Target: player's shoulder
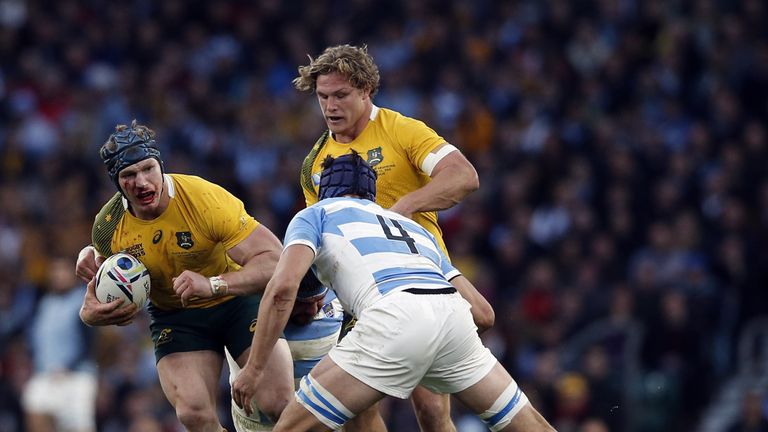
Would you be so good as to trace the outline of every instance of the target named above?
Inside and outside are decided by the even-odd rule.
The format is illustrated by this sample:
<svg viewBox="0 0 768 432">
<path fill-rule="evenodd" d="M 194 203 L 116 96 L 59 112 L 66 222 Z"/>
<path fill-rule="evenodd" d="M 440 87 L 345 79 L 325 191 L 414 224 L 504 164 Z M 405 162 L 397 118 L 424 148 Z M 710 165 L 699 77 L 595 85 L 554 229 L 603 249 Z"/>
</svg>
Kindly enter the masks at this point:
<svg viewBox="0 0 768 432">
<path fill-rule="evenodd" d="M 396 111 L 383 108 L 379 108 L 377 119 L 382 134 L 389 138 L 387 142 L 396 147 L 398 146 L 408 151 L 416 150 L 429 151 L 441 142 L 444 141 L 435 131 L 422 121 L 402 114 Z"/>
<path fill-rule="evenodd" d="M 377 215 L 382 215 L 388 212 L 376 203 L 366 199 L 351 197 L 338 197 L 326 199 L 311 207 L 316 207 L 320 217 L 336 218 L 336 222 L 347 220 L 352 221 L 356 220 L 365 221 L 375 220 Z"/>
<path fill-rule="evenodd" d="M 203 178 L 195 175 L 183 174 L 167 174 L 173 180 L 173 187 L 177 190 L 200 189 L 209 189 L 207 188 L 221 189 L 221 186 Z"/>
<path fill-rule="evenodd" d="M 173 196 L 179 197 L 183 200 L 188 200 L 189 197 L 194 199 L 191 201 L 207 203 L 211 201 L 218 201 L 233 195 L 223 187 L 215 183 L 201 177 L 193 175 L 181 174 L 170 174 L 169 176 L 172 180 Z"/>
<path fill-rule="evenodd" d="M 122 195 L 118 192 L 113 195 L 104 205 L 96 216 L 92 229 L 92 241 L 94 246 L 102 256 L 108 256 L 112 255 L 111 244 L 114 233 L 126 210 Z"/>
<path fill-rule="evenodd" d="M 397 111 L 386 108 L 378 108 L 378 112 L 375 120 L 381 124 L 386 128 L 393 127 L 399 127 L 420 128 L 427 127 L 423 121 L 412 117 L 407 116 Z"/>
<path fill-rule="evenodd" d="M 301 224 L 309 223 L 318 227 L 324 225 L 324 220 L 334 214 L 346 211 L 351 207 L 357 206 L 349 198 L 343 197 L 336 197 L 322 200 L 301 210 L 294 216 L 290 225 L 295 226 Z"/>
</svg>

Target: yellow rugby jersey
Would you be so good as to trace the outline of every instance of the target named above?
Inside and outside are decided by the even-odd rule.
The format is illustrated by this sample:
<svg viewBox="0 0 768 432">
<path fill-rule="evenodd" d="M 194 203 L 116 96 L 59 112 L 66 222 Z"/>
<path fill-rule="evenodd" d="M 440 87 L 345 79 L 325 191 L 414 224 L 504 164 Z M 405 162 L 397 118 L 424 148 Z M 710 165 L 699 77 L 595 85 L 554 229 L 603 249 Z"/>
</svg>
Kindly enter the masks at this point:
<svg viewBox="0 0 768 432">
<path fill-rule="evenodd" d="M 248 237 L 258 225 L 257 221 L 246 212 L 242 202 L 222 187 L 195 176 L 175 174 L 165 175 L 171 200 L 167 209 L 157 218 L 149 221 L 138 219 L 126 210 L 127 204 L 120 193 L 116 193 L 103 207 L 96 217 L 92 232 L 93 244 L 98 252 L 106 257 L 120 251 L 130 253 L 143 262 L 149 270 L 151 281 L 150 299 L 153 305 L 163 310 L 178 309 L 182 308 L 180 299 L 173 290 L 172 278 L 177 276 L 184 270 L 190 270 L 209 277 L 240 269 L 239 265 L 227 256 L 226 251 Z M 187 307 L 192 308 L 208 307 L 229 300 L 233 296 L 223 296 L 215 299 L 192 297 Z"/>
<path fill-rule="evenodd" d="M 384 208 L 392 207 L 399 198 L 427 184 L 431 179 L 420 167 L 429 153 L 444 142 L 443 138 L 421 121 L 407 117 L 395 111 L 374 106 L 370 121 L 361 134 L 350 143 L 338 143 L 326 129 L 305 158 L 302 167 L 300 180 L 307 207 L 317 202 L 322 162 L 327 156 L 337 157 L 355 150 L 376 170 L 378 177 L 376 202 Z M 447 250 L 444 243 L 441 230 L 437 222 L 437 212 L 416 212 L 411 217 L 436 237 L 439 244 L 447 256 Z"/>
</svg>

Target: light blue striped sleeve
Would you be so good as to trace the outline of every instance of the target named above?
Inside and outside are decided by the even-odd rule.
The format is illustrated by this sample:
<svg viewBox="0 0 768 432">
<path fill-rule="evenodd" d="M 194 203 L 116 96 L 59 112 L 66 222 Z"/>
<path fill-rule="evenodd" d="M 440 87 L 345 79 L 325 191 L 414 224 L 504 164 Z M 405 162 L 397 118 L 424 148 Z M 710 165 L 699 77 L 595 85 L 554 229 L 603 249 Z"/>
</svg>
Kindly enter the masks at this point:
<svg viewBox="0 0 768 432">
<path fill-rule="evenodd" d="M 309 246 L 317 253 L 317 249 L 320 247 L 322 236 L 322 223 L 323 209 L 319 206 L 315 205 L 304 209 L 295 215 L 287 227 L 284 242 L 284 249 L 293 244 L 303 244 Z"/>
</svg>

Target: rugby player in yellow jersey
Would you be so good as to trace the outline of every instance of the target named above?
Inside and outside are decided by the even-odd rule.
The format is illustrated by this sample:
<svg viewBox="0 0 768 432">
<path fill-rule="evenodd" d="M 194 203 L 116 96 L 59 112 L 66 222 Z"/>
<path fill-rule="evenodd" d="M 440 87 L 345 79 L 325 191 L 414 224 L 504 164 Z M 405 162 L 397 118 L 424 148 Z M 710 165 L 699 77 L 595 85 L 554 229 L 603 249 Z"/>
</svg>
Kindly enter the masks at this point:
<svg viewBox="0 0 768 432">
<path fill-rule="evenodd" d="M 216 395 L 226 347 L 242 366 L 248 358 L 260 297 L 253 294 L 262 292 L 274 271 L 281 249 L 281 243 L 271 232 L 247 213 L 242 202 L 220 186 L 195 176 L 165 173 L 153 130 L 134 121 L 130 126 L 119 125 L 100 150 L 100 155 L 118 191 L 103 207 L 95 219 L 92 236 L 93 244 L 81 250 L 76 267 L 77 275 L 89 283 L 79 317 L 88 325 L 129 324 L 138 311 L 134 304 L 122 305 L 120 300 L 102 305 L 95 297 L 93 276 L 103 258 L 122 250 L 132 254 L 147 266 L 151 279 L 149 314 L 160 382 L 181 423 L 188 431 L 222 432 L 216 409 Z M 255 401 L 262 412 L 276 420 L 293 392 L 292 362 L 287 344 L 283 341 L 270 354 L 268 383 L 259 390 Z"/>
<path fill-rule="evenodd" d="M 421 121 L 407 117 L 395 111 L 375 106 L 372 100 L 378 89 L 380 78 L 377 66 L 365 47 L 342 45 L 328 48 L 308 65 L 299 67 L 299 75 L 293 82 L 298 90 L 315 92 L 328 129 L 315 144 L 303 163 L 301 174 L 301 183 L 307 206 L 317 203 L 322 161 L 329 155 L 334 157 L 355 151 L 362 155 L 378 174 L 376 203 L 413 219 L 434 235 L 442 249 L 448 255 L 437 220 L 437 211 L 450 208 L 479 187 L 479 179 L 474 168 L 461 152 Z M 451 431 L 456 430 L 450 419 L 449 395 L 437 395 L 420 386 L 413 392 L 412 400 L 420 427 L 424 431 Z M 491 306 L 466 278 L 459 276 L 451 281 L 472 307 L 471 311 L 476 325 L 482 331 L 493 325 L 494 313 Z M 354 428 L 355 419 L 345 427 Z"/>
</svg>

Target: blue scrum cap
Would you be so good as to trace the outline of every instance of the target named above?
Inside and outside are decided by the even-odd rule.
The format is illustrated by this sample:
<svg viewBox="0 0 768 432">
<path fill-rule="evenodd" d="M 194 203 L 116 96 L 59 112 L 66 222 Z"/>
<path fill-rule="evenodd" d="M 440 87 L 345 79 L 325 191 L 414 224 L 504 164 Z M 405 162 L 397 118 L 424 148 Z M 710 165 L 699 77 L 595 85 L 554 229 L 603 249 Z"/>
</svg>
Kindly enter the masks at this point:
<svg viewBox="0 0 768 432">
<path fill-rule="evenodd" d="M 323 170 L 321 175 L 318 196 L 319 200 L 353 194 L 375 202 L 377 172 L 355 151 L 335 158 L 328 156 L 323 162 Z"/>
<path fill-rule="evenodd" d="M 317 300 L 326 294 L 329 289 L 321 284 L 311 269 L 305 275 L 300 283 L 298 292 L 297 293 L 297 301 L 304 302 L 312 302 Z"/>
<path fill-rule="evenodd" d="M 107 169 L 109 176 L 120 192 L 118 177 L 120 171 L 129 166 L 146 159 L 155 158 L 163 171 L 163 163 L 160 152 L 156 144 L 154 131 L 143 125 L 138 125 L 134 119 L 130 126 L 118 125 L 115 131 L 100 148 L 99 154 Z"/>
</svg>

